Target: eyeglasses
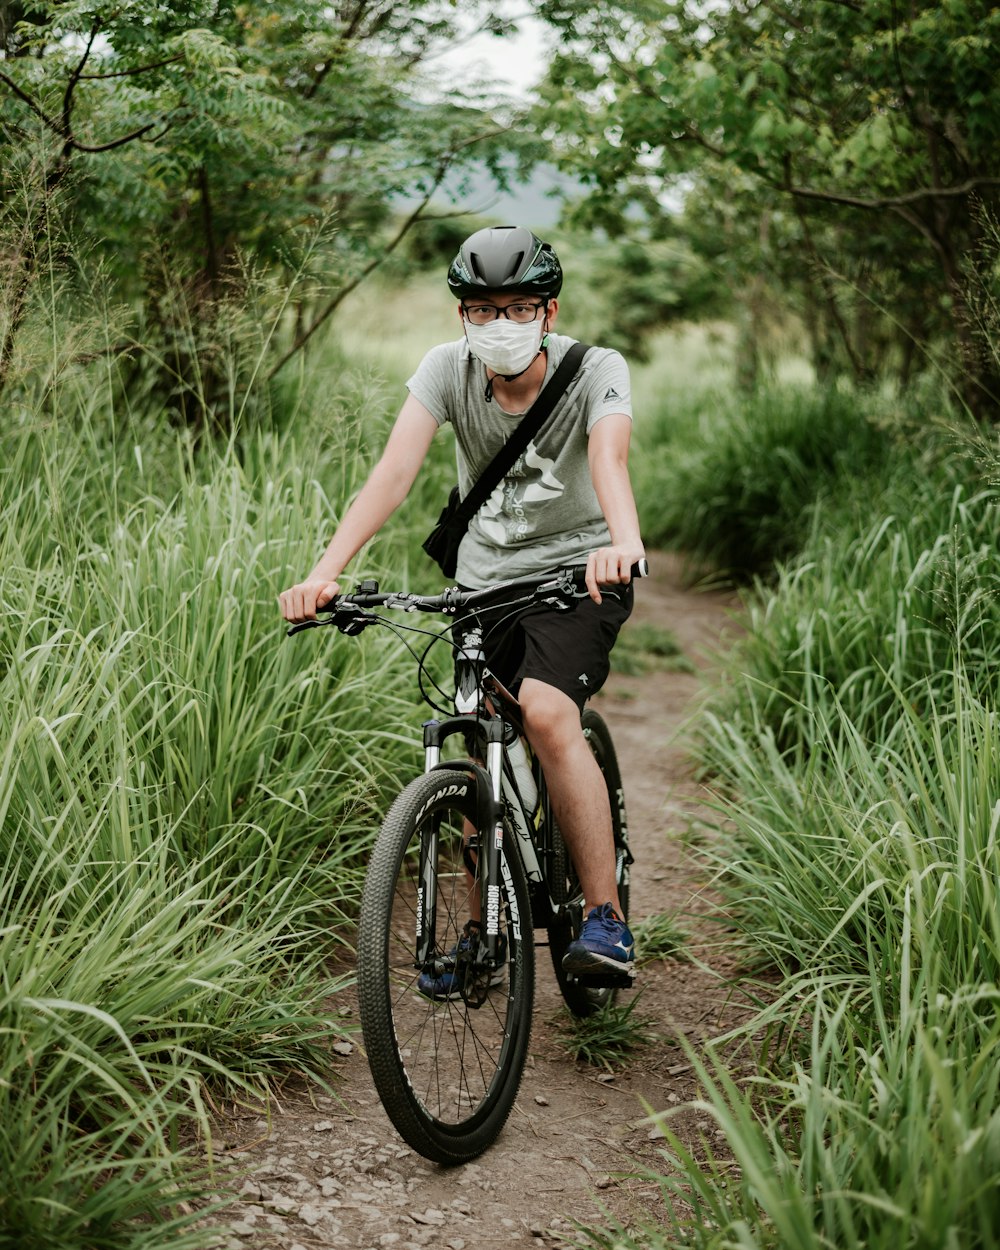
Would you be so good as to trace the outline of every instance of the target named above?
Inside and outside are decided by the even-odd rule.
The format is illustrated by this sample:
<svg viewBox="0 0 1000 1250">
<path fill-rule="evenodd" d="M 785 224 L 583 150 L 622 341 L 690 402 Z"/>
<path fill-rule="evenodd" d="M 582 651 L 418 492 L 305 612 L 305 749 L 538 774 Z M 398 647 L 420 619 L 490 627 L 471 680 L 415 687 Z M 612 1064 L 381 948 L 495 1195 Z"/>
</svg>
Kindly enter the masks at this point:
<svg viewBox="0 0 1000 1250">
<path fill-rule="evenodd" d="M 488 303 L 461 304 L 462 311 L 466 319 L 473 325 L 485 325 L 503 316 L 517 324 L 528 324 L 535 320 L 539 309 L 547 308 L 548 300 L 537 303 L 514 303 L 502 308 Z"/>
</svg>

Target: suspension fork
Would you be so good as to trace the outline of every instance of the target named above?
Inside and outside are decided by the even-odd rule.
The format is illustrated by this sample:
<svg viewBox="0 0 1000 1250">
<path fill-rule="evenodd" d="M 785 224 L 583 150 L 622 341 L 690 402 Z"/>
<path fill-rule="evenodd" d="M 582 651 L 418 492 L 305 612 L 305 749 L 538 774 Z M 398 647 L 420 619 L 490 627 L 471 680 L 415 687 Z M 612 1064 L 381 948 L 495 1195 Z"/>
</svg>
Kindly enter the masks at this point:
<svg viewBox="0 0 1000 1250">
<path fill-rule="evenodd" d="M 480 871 L 483 911 L 482 933 L 488 965 L 492 968 L 497 964 L 500 912 L 502 893 L 501 868 L 501 852 L 503 844 L 503 828 L 501 791 L 504 742 L 503 721 L 498 715 L 488 720 L 486 770 L 489 780 L 493 812 L 492 829 L 484 830 L 479 853 L 481 866 Z"/>
<path fill-rule="evenodd" d="M 416 944 L 414 966 L 425 970 L 436 951 L 437 882 L 436 873 L 438 851 L 439 821 L 435 817 L 423 831 L 420 838 L 418 876 L 418 887 L 416 925 Z"/>
<path fill-rule="evenodd" d="M 497 962 L 502 883 L 503 806 L 502 793 L 504 722 L 500 716 L 479 716 L 459 715 L 441 720 L 433 719 L 423 723 L 423 733 L 426 771 L 472 773 L 476 784 L 476 826 L 479 836 L 476 865 L 478 869 L 482 924 L 481 953 L 489 967 L 495 967 Z M 435 954 L 436 928 L 436 892 L 437 828 L 428 826 L 421 840 L 418 878 L 421 888 L 418 907 L 415 963 L 424 966 Z M 485 747 L 486 767 L 470 759 L 441 761 L 441 747 L 444 740 L 454 734 L 467 735 L 471 730 Z"/>
</svg>

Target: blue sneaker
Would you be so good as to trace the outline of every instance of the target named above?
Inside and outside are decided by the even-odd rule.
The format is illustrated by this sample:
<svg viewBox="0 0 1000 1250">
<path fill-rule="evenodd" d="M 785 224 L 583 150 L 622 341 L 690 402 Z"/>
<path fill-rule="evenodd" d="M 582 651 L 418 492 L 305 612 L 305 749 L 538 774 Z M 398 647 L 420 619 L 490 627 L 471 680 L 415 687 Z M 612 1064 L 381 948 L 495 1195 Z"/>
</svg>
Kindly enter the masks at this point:
<svg viewBox="0 0 1000 1250">
<path fill-rule="evenodd" d="M 471 952 L 473 939 L 478 942 L 480 923 L 471 920 L 466 923 L 458 943 L 452 947 L 443 961 L 445 968 L 441 973 L 423 972 L 417 982 L 418 992 L 439 1002 L 461 998 L 460 977 L 454 970 L 457 954 Z M 507 938 L 502 932 L 498 937 L 498 965 L 490 975 L 489 988 L 502 984 L 505 975 L 507 954 Z"/>
<path fill-rule="evenodd" d="M 590 974 L 612 971 L 630 975 L 634 972 L 634 942 L 630 931 L 624 921 L 619 918 L 610 903 L 606 903 L 592 909 L 584 920 L 579 938 L 570 944 L 562 960 L 564 970 L 577 974 Z"/>
</svg>

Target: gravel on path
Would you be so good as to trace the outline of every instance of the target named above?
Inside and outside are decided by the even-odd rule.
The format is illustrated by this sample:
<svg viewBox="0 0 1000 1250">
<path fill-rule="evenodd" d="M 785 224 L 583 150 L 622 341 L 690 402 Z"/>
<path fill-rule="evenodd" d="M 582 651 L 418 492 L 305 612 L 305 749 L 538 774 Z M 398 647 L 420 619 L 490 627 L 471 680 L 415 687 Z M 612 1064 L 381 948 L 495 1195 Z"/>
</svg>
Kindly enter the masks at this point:
<svg viewBox="0 0 1000 1250">
<path fill-rule="evenodd" d="M 378 1102 L 360 1043 L 333 1058 L 339 1101 L 304 1088 L 286 1090 L 265 1121 L 249 1111 L 219 1119 L 221 1155 L 239 1171 L 237 1203 L 226 1212 L 230 1230 L 223 1244 L 233 1250 L 415 1250 L 428 1246 L 459 1250 L 566 1246 L 576 1224 L 601 1224 L 600 1204 L 625 1224 L 662 1215 L 662 1192 L 638 1170 L 664 1164 L 644 1106 L 673 1110 L 672 1129 L 694 1144 L 714 1130 L 687 1102 L 695 1093 L 693 1074 L 676 1039 L 710 1036 L 734 1022 L 738 1011 L 722 981 L 731 970 L 724 952 L 707 947 L 700 952 L 711 972 L 680 961 L 654 961 L 641 968 L 636 1013 L 648 1019 L 659 1040 L 614 1074 L 572 1061 L 558 1046 L 561 1003 L 545 950 L 539 950 L 535 1018 L 528 1064 L 515 1108 L 498 1142 L 477 1161 L 450 1169 L 431 1164 L 404 1146 Z M 653 667 L 634 676 L 613 675 L 596 704 L 612 730 L 621 764 L 636 862 L 631 883 L 631 919 L 662 913 L 676 914 L 689 929 L 706 910 L 705 883 L 683 850 L 691 823 L 710 818 L 684 746 L 683 725 L 713 674 L 719 640 L 736 630 L 732 595 L 686 589 L 677 557 L 654 552 L 650 578 L 638 584 L 633 622 L 672 630 L 695 672 Z"/>
</svg>

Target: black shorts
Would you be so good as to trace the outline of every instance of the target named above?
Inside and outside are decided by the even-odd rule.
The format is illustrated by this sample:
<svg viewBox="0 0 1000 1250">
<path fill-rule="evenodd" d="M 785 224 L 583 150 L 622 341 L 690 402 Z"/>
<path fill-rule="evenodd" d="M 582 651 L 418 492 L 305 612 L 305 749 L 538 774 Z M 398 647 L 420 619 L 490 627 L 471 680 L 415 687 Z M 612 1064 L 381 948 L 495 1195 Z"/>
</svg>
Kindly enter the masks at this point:
<svg viewBox="0 0 1000 1250">
<path fill-rule="evenodd" d="M 559 611 L 549 607 L 523 609 L 513 614 L 507 609 L 493 608 L 474 614 L 482 622 L 487 667 L 515 695 L 521 682 L 526 676 L 552 685 L 570 697 L 582 709 L 586 701 L 604 685 L 610 670 L 610 654 L 620 629 L 631 613 L 633 604 L 633 585 L 602 587 L 602 603 L 598 605 L 588 597 L 579 599 L 569 611 Z"/>
</svg>

